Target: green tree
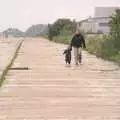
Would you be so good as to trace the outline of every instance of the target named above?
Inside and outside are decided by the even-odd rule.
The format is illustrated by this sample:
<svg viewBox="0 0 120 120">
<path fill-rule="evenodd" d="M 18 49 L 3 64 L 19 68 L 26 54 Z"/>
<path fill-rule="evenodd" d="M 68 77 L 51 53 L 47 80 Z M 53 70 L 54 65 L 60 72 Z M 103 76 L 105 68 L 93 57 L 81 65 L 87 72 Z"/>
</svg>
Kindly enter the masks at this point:
<svg viewBox="0 0 120 120">
<path fill-rule="evenodd" d="M 58 27 L 57 29 L 54 25 L 52 25 L 48 24 L 48 37 L 51 41 L 53 37 L 58 35 L 59 33 Z"/>
<path fill-rule="evenodd" d="M 75 31 L 76 27 L 76 22 L 74 21 L 76 20 L 72 21 L 69 19 L 59 19 L 56 21 L 51 25 L 50 24 L 48 25 L 49 31 L 49 38 L 51 41 L 53 37 L 56 36 L 61 35 L 59 34 L 63 33 L 61 34 L 66 33 L 64 34 L 68 33 L 69 34 Z"/>
<path fill-rule="evenodd" d="M 114 43 L 115 47 L 119 52 L 120 48 L 120 9 L 117 9 L 115 13 L 111 18 L 110 23 L 110 36 Z"/>
</svg>

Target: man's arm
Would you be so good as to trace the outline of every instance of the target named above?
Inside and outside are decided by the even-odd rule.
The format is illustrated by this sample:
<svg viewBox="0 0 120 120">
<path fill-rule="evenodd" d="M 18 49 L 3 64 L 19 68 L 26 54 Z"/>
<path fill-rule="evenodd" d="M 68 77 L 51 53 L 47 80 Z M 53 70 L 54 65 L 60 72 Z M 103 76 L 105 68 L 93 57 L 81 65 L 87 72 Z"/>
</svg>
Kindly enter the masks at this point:
<svg viewBox="0 0 120 120">
<path fill-rule="evenodd" d="M 72 49 L 74 39 L 75 39 L 74 35 L 71 41 L 70 46 Z"/>
<path fill-rule="evenodd" d="M 83 35 L 82 34 L 82 39 L 83 47 L 86 48 L 85 40 Z"/>
</svg>

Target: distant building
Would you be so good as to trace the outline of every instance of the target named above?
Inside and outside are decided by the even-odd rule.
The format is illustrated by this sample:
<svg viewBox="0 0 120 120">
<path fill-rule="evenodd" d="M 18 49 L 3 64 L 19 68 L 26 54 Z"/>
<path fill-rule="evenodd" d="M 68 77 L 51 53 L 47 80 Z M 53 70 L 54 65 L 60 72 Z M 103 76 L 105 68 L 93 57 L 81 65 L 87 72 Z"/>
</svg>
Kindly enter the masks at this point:
<svg viewBox="0 0 120 120">
<path fill-rule="evenodd" d="M 94 17 L 110 17 L 113 13 L 114 15 L 115 10 L 120 8 L 118 7 L 96 7 L 95 9 L 95 13 Z"/>
<path fill-rule="evenodd" d="M 93 18 L 91 17 L 82 21 L 80 21 L 80 29 L 86 33 L 102 33 L 104 34 L 109 33 L 110 30 L 109 25 L 110 17 L 113 13 L 114 15 L 115 10 L 119 8 L 117 7 L 96 7 L 95 10 L 95 14 Z"/>
</svg>

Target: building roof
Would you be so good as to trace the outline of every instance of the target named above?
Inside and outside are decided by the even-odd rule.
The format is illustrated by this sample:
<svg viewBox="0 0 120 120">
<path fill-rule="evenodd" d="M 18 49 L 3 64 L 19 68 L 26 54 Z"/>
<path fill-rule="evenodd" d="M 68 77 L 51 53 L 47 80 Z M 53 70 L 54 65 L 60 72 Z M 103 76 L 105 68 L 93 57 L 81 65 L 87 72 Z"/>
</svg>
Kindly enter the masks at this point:
<svg viewBox="0 0 120 120">
<path fill-rule="evenodd" d="M 120 7 L 96 7 L 95 9 L 95 13 L 94 17 L 108 17 L 112 15 L 116 10 L 116 9 L 120 9 Z"/>
<path fill-rule="evenodd" d="M 96 17 L 92 18 L 88 18 L 80 21 L 79 23 L 87 22 L 91 19 L 92 20 L 105 19 L 110 19 L 110 17 Z"/>
<path fill-rule="evenodd" d="M 120 7 L 96 7 L 95 10 L 95 16 L 94 17 L 90 17 L 86 19 L 80 21 L 79 23 L 86 22 L 88 22 L 90 20 L 96 20 L 100 19 L 98 20 L 103 19 L 109 19 L 111 15 L 115 12 L 116 9 L 120 9 Z"/>
</svg>

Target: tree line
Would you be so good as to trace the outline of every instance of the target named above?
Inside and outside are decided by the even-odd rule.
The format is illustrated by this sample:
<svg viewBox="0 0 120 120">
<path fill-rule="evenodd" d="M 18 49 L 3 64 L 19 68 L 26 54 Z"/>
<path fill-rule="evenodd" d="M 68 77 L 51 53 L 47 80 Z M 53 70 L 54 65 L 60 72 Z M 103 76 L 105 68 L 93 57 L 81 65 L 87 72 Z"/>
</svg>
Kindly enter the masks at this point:
<svg viewBox="0 0 120 120">
<path fill-rule="evenodd" d="M 48 34 L 48 38 L 51 40 L 54 38 L 52 37 L 58 36 L 62 34 L 67 34 L 65 35 L 72 33 L 76 30 L 76 26 L 77 24 L 75 20 L 71 21 L 70 19 L 59 19 L 52 24 L 48 24 L 48 30 L 49 28 L 48 32 L 49 30 Z"/>
</svg>

